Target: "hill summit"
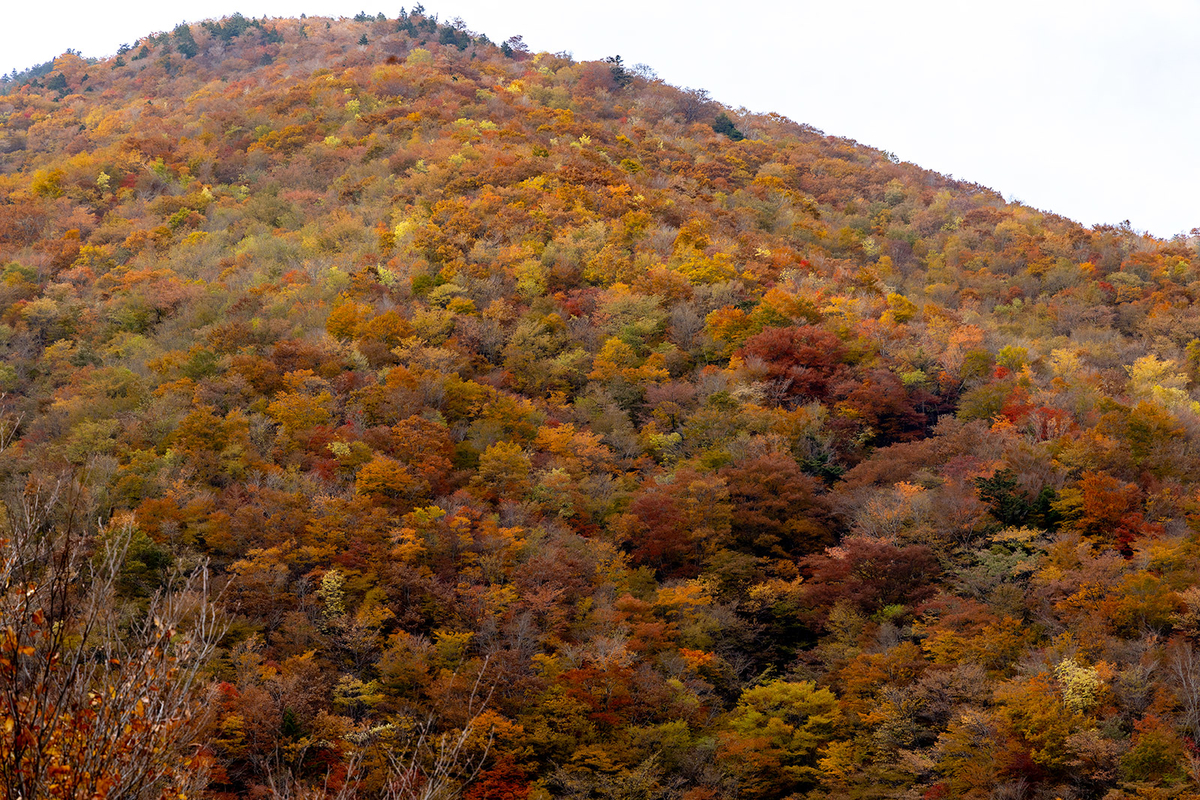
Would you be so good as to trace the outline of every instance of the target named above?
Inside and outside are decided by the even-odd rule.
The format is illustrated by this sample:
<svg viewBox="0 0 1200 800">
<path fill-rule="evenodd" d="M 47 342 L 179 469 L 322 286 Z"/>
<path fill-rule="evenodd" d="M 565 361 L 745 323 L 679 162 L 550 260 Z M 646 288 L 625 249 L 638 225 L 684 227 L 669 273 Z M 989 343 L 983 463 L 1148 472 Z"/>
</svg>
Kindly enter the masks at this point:
<svg viewBox="0 0 1200 800">
<path fill-rule="evenodd" d="M 1195 239 L 1157 240 L 1120 225 L 1088 228 L 779 116 L 738 112 L 614 58 L 586 63 L 443 23 L 419 9 L 396 18 L 220 19 L 145 37 L 108 60 L 69 54 L 0 83 L 0 631 L 0 797 L 143 797 L 580 798 L 1185 797 L 1200 791 L 1200 586 L 1200 450 L 1200 272 Z"/>
</svg>

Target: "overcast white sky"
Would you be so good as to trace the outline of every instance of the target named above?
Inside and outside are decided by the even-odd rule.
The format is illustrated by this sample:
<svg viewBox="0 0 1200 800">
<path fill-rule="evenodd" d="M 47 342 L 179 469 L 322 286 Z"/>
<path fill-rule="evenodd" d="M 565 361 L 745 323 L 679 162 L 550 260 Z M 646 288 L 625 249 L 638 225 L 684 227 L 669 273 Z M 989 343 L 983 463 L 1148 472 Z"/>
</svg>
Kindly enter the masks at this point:
<svg viewBox="0 0 1200 800">
<path fill-rule="evenodd" d="M 519 33 L 534 50 L 571 51 L 578 60 L 620 54 L 628 64 L 647 63 L 671 84 L 706 89 L 722 103 L 759 112 L 775 111 L 823 130 L 893 152 L 903 160 L 994 188 L 1005 196 L 1091 224 L 1131 221 L 1133 227 L 1165 238 L 1200 226 L 1200 106 L 1194 92 L 1200 81 L 1200 3 L 1195 0 L 1088 0 L 1007 0 L 991 4 L 961 0 L 766 0 L 611 3 L 576 3 L 565 0 L 426 0 L 427 11 L 447 20 L 457 17 L 497 41 Z M 88 56 L 104 56 L 147 33 L 239 11 L 249 16 L 352 15 L 361 10 L 396 17 L 401 4 L 381 5 L 379 0 L 202 0 L 181 4 L 139 1 L 104 3 L 70 1 L 50 4 L 15 2 L 0 4 L 0 72 L 24 69 L 73 48 Z"/>
</svg>

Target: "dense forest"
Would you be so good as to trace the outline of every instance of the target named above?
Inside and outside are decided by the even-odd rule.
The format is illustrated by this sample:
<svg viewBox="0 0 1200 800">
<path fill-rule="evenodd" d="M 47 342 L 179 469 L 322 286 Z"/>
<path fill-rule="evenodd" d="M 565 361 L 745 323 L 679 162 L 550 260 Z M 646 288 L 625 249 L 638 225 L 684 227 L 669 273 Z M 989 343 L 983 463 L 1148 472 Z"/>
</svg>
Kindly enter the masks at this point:
<svg viewBox="0 0 1200 800">
<path fill-rule="evenodd" d="M 466 800 L 801 798 L 1184 798 L 1200 790 L 1200 239 L 1157 240 L 1123 225 L 1087 227 L 787 119 L 720 106 L 703 91 L 667 86 L 647 67 L 528 51 L 519 36 L 500 43 L 416 9 L 397 18 L 220 19 L 145 37 L 105 60 L 69 53 L 0 84 L 0 798 L 458 798 Z"/>
</svg>

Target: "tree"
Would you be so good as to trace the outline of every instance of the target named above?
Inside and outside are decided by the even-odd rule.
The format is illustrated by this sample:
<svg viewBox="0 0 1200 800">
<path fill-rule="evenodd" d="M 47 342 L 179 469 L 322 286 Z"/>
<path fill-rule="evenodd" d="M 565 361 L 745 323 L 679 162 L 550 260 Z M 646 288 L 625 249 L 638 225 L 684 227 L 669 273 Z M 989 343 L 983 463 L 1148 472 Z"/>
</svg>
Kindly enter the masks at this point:
<svg viewBox="0 0 1200 800">
<path fill-rule="evenodd" d="M 990 478 L 978 477 L 974 482 L 981 500 L 989 505 L 991 512 L 1001 524 L 1007 527 L 1019 527 L 1033 511 L 1033 506 L 1020 489 L 1015 472 L 1009 468 L 995 472 Z"/>
<path fill-rule="evenodd" d="M 420 483 L 413 475 L 410 469 L 400 462 L 387 456 L 377 454 L 359 469 L 356 477 L 355 490 L 356 494 L 367 495 L 379 502 L 402 505 L 413 497 L 420 490 Z"/>
<path fill-rule="evenodd" d="M 792 682 L 777 680 L 745 690 L 727 719 L 721 747 L 722 755 L 738 778 L 739 796 L 753 798 L 783 797 L 816 784 L 820 774 L 816 766 L 819 749 L 833 738 L 840 717 L 836 696 L 826 688 L 817 689 L 812 681 Z"/>
<path fill-rule="evenodd" d="M 453 470 L 454 443 L 446 427 L 422 417 L 413 416 L 399 422 L 391 428 L 394 445 L 392 450 L 399 458 L 420 476 L 435 493 L 446 489 L 448 480 Z"/>
<path fill-rule="evenodd" d="M 610 65 L 610 70 L 613 81 L 618 89 L 622 89 L 629 85 L 633 82 L 633 77 L 625 68 L 620 55 L 604 58 L 604 62 Z"/>
<path fill-rule="evenodd" d="M 708 91 L 703 89 L 689 89 L 683 90 L 679 111 L 685 122 L 689 124 L 700 120 L 709 112 L 713 103 Z"/>
<path fill-rule="evenodd" d="M 222 632 L 207 597 L 208 571 L 202 566 L 189 575 L 174 575 L 141 612 L 123 608 L 116 593 L 134 529 L 129 521 L 117 521 L 89 536 L 81 530 L 78 487 L 61 482 L 47 489 L 30 485 L 10 508 L 0 505 L 0 636 L 0 799 L 164 796 L 168 790 L 182 791 L 194 782 L 189 754 L 202 708 L 198 694 L 200 673 Z"/>
<path fill-rule="evenodd" d="M 1125 483 L 1110 475 L 1089 471 L 1083 474 L 1075 485 L 1064 488 L 1052 507 L 1054 512 L 1061 514 L 1070 526 L 1092 540 L 1109 545 L 1128 558 L 1132 556 L 1132 543 L 1145 534 L 1154 531 L 1157 526 L 1147 522 L 1141 509 L 1143 494 L 1139 487 L 1130 483 Z"/>
<path fill-rule="evenodd" d="M 924 545 L 898 546 L 892 543 L 863 537 L 852 537 L 827 553 L 808 556 L 803 561 L 804 568 L 810 575 L 805 585 L 805 599 L 814 610 L 823 615 L 839 604 L 845 604 L 864 614 L 873 614 L 888 606 L 917 606 L 936 592 L 934 584 L 941 570 L 932 551 Z"/>
<path fill-rule="evenodd" d="M 769 328 L 748 338 L 740 353 L 751 365 L 756 361 L 764 367 L 767 379 L 775 385 L 774 392 L 779 396 L 791 399 L 823 398 L 828 394 L 832 380 L 839 373 L 844 352 L 842 342 L 833 333 L 811 325 L 781 328 Z"/>
<path fill-rule="evenodd" d="M 524 41 L 522 35 L 515 35 L 505 40 L 501 46 L 501 52 L 505 57 L 512 58 L 519 61 L 524 59 L 529 54 L 529 47 Z"/>
<path fill-rule="evenodd" d="M 529 488 L 530 459 L 518 443 L 502 441 L 491 445 L 480 455 L 477 482 L 502 497 L 513 499 L 522 498 Z"/>
<path fill-rule="evenodd" d="M 1028 748 L 1033 762 L 1042 768 L 1053 771 L 1066 770 L 1070 757 L 1069 738 L 1087 724 L 1085 716 L 1065 703 L 1052 678 L 1045 673 L 1039 673 L 1026 679 L 1018 679 L 997 688 L 996 697 L 1001 715 Z"/>
<path fill-rule="evenodd" d="M 723 134 L 733 141 L 740 141 L 745 138 L 743 133 L 737 129 L 731 118 L 723 110 L 717 117 L 712 126 L 713 130 L 717 133 Z"/>
<path fill-rule="evenodd" d="M 1162 786 L 1180 785 L 1184 782 L 1188 764 L 1194 757 L 1194 745 L 1190 748 L 1173 727 L 1151 713 L 1134 724 L 1133 745 L 1120 760 L 1121 771 L 1128 780 Z"/>
<path fill-rule="evenodd" d="M 727 502 L 728 492 L 722 479 L 709 473 L 701 473 L 686 467 L 680 467 L 668 481 L 649 480 L 634 495 L 627 514 L 618 525 L 631 548 L 633 562 L 652 567 L 663 577 L 693 576 L 699 572 L 704 555 L 717 551 L 728 540 L 733 512 Z"/>
<path fill-rule="evenodd" d="M 189 26 L 185 23 L 181 23 L 173 31 L 174 46 L 179 53 L 188 59 L 195 57 L 199 51 L 198 46 L 194 39 Z"/>
<path fill-rule="evenodd" d="M 791 457 L 784 453 L 770 452 L 721 469 L 720 474 L 727 482 L 730 502 L 733 507 L 732 534 L 735 549 L 756 555 L 793 558 L 817 551 L 831 542 L 833 529 L 832 513 L 825 499 L 818 493 L 819 485 L 815 479 L 803 473 Z"/>
<path fill-rule="evenodd" d="M 1006 750 L 1011 749 L 1012 744 L 1006 730 L 991 713 L 969 708 L 963 711 L 938 736 L 933 752 L 937 772 L 944 776 L 946 782 L 935 785 L 936 795 L 932 789 L 928 797 L 959 797 L 981 800 L 993 797 L 993 789 L 1000 783 Z"/>
<path fill-rule="evenodd" d="M 439 34 L 439 43 L 455 46 L 458 50 L 463 51 L 470 45 L 471 39 L 470 35 L 465 31 L 457 30 L 453 27 L 448 26 L 440 27 Z"/>
<path fill-rule="evenodd" d="M 630 514 L 636 519 L 627 535 L 632 548 L 631 556 L 634 562 L 653 567 L 662 575 L 693 574 L 696 550 L 690 536 L 686 517 L 680 505 L 674 484 L 662 485 L 652 482 L 641 488 L 630 505 Z"/>
</svg>

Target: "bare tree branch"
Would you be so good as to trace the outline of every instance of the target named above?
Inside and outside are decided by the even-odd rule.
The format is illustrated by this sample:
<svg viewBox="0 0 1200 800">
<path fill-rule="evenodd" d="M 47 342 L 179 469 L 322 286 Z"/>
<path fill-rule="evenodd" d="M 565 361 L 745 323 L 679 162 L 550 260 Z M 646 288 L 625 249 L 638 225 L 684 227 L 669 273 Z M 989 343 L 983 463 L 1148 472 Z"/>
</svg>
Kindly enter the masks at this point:
<svg viewBox="0 0 1200 800">
<path fill-rule="evenodd" d="M 46 485 L 31 481 L 12 503 L 6 530 L 0 530 L 0 798 L 11 800 L 48 796 L 71 798 L 112 797 L 135 798 L 159 795 L 170 783 L 197 782 L 186 766 L 186 748 L 195 733 L 202 706 L 196 693 L 200 671 L 224 631 L 211 600 L 207 564 L 187 574 L 173 574 L 142 612 L 130 619 L 115 590 L 134 532 L 131 524 L 85 533 L 81 484 L 62 478 Z"/>
</svg>

